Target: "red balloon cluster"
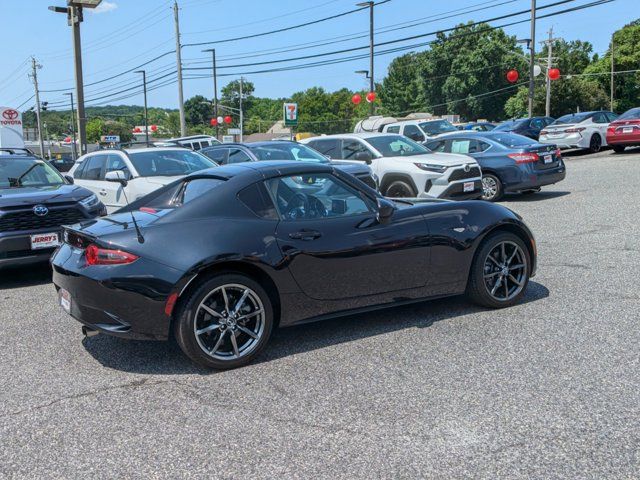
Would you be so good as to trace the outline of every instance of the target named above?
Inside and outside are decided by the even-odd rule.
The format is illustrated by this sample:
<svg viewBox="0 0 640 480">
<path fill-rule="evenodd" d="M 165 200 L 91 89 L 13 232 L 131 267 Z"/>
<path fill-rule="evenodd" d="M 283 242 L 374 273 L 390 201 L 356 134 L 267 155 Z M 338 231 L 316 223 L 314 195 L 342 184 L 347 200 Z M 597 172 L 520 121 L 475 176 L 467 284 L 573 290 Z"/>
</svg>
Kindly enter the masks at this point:
<svg viewBox="0 0 640 480">
<path fill-rule="evenodd" d="M 362 96 L 357 93 L 353 95 L 351 99 L 352 103 L 356 105 L 360 104 L 362 100 Z M 376 100 L 376 96 L 375 92 L 370 92 L 365 96 L 366 100 L 368 103 L 372 103 Z"/>
<path fill-rule="evenodd" d="M 139 127 L 135 127 L 133 130 L 134 133 L 139 133 L 141 132 L 141 128 Z"/>
<path fill-rule="evenodd" d="M 513 83 L 517 82 L 519 78 L 519 74 L 517 70 L 513 69 L 511 70 L 509 70 L 506 75 L 507 80 L 511 83 Z"/>
<path fill-rule="evenodd" d="M 213 126 L 217 126 L 218 124 L 218 120 L 216 118 L 212 118 L 210 121 L 210 125 Z"/>
<path fill-rule="evenodd" d="M 232 117 L 230 116 L 226 116 L 224 117 L 224 121 L 227 125 L 228 124 L 232 123 Z"/>
<path fill-rule="evenodd" d="M 357 105 L 361 103 L 362 99 L 361 95 L 356 93 L 352 96 L 352 100 L 351 98 L 353 104 Z"/>
<path fill-rule="evenodd" d="M 557 68 L 552 68 L 548 70 L 548 75 L 549 79 L 554 80 L 556 80 L 560 78 L 560 70 Z"/>
</svg>

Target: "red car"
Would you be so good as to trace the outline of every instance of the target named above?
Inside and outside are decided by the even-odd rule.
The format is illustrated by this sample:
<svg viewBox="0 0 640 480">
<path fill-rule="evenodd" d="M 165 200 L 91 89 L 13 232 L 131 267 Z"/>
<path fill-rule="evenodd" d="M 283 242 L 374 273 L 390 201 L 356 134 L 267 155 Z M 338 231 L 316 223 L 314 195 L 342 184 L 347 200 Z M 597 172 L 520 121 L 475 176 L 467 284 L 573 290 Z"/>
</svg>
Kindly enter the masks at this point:
<svg viewBox="0 0 640 480">
<path fill-rule="evenodd" d="M 615 152 L 619 153 L 624 151 L 627 146 L 640 146 L 640 108 L 633 108 L 621 115 L 614 121 L 609 124 L 606 137 L 607 144 L 611 145 Z"/>
</svg>

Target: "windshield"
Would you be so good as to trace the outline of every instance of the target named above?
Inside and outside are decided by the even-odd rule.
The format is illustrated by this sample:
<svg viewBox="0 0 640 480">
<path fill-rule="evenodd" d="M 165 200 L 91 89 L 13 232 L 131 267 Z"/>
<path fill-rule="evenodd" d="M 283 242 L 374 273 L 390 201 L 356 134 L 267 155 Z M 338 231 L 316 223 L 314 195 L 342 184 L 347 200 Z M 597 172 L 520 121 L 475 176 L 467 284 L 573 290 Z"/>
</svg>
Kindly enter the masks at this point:
<svg viewBox="0 0 640 480">
<path fill-rule="evenodd" d="M 493 133 L 487 134 L 486 137 L 490 138 L 499 143 L 505 146 L 510 147 L 517 147 L 529 145 L 537 142 L 527 137 L 520 135 L 508 133 Z"/>
<path fill-rule="evenodd" d="M 617 120 L 625 120 L 636 119 L 640 119 L 640 108 L 634 108 L 630 110 L 629 110 L 618 117 Z"/>
<path fill-rule="evenodd" d="M 140 176 L 146 177 L 155 176 L 180 176 L 216 166 L 214 162 L 202 155 L 185 149 L 178 149 L 174 150 L 165 150 L 138 152 L 129 153 L 129 157 L 134 167 Z"/>
<path fill-rule="evenodd" d="M 259 160 L 287 160 L 306 161 L 318 163 L 330 163 L 327 158 L 314 150 L 301 144 L 285 142 L 273 142 L 273 144 L 247 145 Z"/>
<path fill-rule="evenodd" d="M 438 135 L 444 133 L 458 131 L 458 129 L 446 120 L 435 120 L 437 121 L 432 121 L 420 123 L 419 126 L 427 135 L 431 136 Z"/>
<path fill-rule="evenodd" d="M 38 187 L 45 186 L 53 186 L 66 184 L 64 178 L 52 167 L 44 161 L 32 158 L 0 158 L 0 188 Z"/>
<path fill-rule="evenodd" d="M 496 127 L 495 127 L 494 131 L 505 131 L 512 130 L 524 125 L 524 123 L 528 120 L 524 119 L 520 119 L 522 120 L 515 120 L 507 121 L 502 123 Z"/>
<path fill-rule="evenodd" d="M 385 135 L 383 136 L 376 136 L 367 138 L 363 138 L 363 140 L 375 148 L 383 157 L 406 156 L 412 156 L 430 153 L 428 149 L 421 145 L 401 135 Z"/>
<path fill-rule="evenodd" d="M 561 117 L 554 121 L 551 125 L 565 124 L 569 124 L 580 123 L 593 116 L 593 113 L 577 113 L 565 115 Z"/>
</svg>

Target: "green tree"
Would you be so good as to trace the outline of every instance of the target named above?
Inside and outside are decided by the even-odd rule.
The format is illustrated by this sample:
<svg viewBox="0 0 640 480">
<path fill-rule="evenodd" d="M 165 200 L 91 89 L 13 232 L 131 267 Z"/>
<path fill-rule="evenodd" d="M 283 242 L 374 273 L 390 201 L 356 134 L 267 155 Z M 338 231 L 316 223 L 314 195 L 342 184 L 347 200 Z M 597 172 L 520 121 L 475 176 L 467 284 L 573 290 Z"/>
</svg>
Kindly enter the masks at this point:
<svg viewBox="0 0 640 480">
<path fill-rule="evenodd" d="M 197 95 L 186 100 L 184 105 L 185 109 L 185 120 L 190 127 L 208 125 L 212 116 L 212 106 L 210 101 L 205 97 L 201 95 Z"/>
<path fill-rule="evenodd" d="M 377 90 L 378 95 L 382 105 L 382 113 L 397 115 L 418 111 L 421 107 L 420 83 L 419 78 L 417 61 L 419 54 L 413 52 L 395 58 L 390 64 L 387 75 Z"/>
<path fill-rule="evenodd" d="M 179 112 L 175 111 L 167 113 L 166 118 L 162 124 L 166 129 L 170 132 L 171 136 L 175 137 L 179 136 L 181 132 Z"/>
<path fill-rule="evenodd" d="M 124 123 L 116 121 L 105 121 L 100 118 L 96 118 L 87 122 L 86 127 L 87 137 L 87 141 L 93 143 L 98 142 L 103 135 L 118 135 L 122 143 L 131 141 L 133 136 L 130 127 Z"/>
</svg>

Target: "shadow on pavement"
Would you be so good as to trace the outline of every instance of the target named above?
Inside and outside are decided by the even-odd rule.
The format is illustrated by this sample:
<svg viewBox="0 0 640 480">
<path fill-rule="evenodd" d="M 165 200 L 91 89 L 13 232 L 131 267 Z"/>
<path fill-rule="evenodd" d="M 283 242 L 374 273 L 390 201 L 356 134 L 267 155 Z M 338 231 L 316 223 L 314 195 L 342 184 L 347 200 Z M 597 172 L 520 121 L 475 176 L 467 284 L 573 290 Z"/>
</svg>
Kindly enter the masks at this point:
<svg viewBox="0 0 640 480">
<path fill-rule="evenodd" d="M 30 266 L 2 269 L 0 271 L 0 290 L 7 289 L 21 288 L 51 283 L 52 277 L 52 273 L 51 266 L 47 263 Z"/>
<path fill-rule="evenodd" d="M 281 329 L 274 332 L 265 351 L 254 363 L 262 363 L 297 354 L 409 328 L 428 328 L 436 322 L 484 311 L 484 309 L 468 302 L 465 297 L 459 296 L 444 299 L 429 301 L 398 307 Z M 100 334 L 94 337 L 84 339 L 83 344 L 86 350 L 105 367 L 133 373 L 162 375 L 193 374 L 209 375 L 217 372 L 197 366 L 188 359 L 173 340 L 168 342 L 156 342 L 130 341 Z M 549 290 L 541 284 L 531 281 L 521 303 L 528 303 L 540 300 L 549 296 Z"/>
<path fill-rule="evenodd" d="M 542 190 L 542 191 L 536 193 L 524 194 L 506 194 L 499 202 L 531 202 L 548 200 L 565 196 L 570 194 L 572 192 L 566 191 L 546 191 Z"/>
</svg>

